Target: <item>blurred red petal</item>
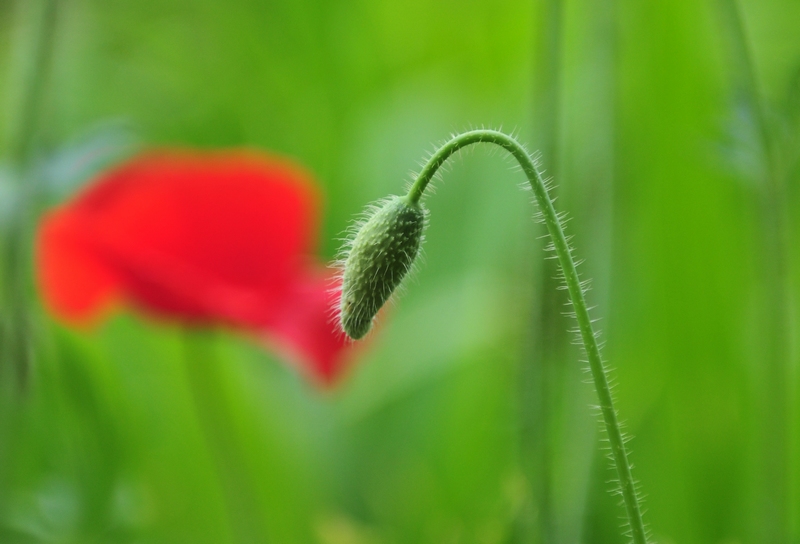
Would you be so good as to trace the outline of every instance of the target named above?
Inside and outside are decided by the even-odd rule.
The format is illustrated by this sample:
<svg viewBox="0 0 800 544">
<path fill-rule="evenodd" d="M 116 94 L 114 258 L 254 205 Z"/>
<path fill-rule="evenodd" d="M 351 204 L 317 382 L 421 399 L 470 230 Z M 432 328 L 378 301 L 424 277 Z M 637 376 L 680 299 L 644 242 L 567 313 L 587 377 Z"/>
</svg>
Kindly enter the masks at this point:
<svg viewBox="0 0 800 544">
<path fill-rule="evenodd" d="M 317 192 L 305 173 L 289 163 L 247 152 L 194 153 L 182 151 L 165 151 L 139 156 L 105 173 L 71 202 L 44 217 L 38 236 L 38 276 L 45 302 L 57 317 L 72 323 L 90 321 L 118 297 L 152 314 L 193 324 L 223 323 L 267 335 L 272 344 L 301 363 L 303 370 L 321 383 L 331 383 L 341 375 L 353 348 L 334 322 L 331 310 L 337 298 L 328 276 L 313 269 L 311 259 L 317 225 Z"/>
<path fill-rule="evenodd" d="M 316 228 L 317 194 L 305 173 L 288 163 L 243 152 L 204 154 L 171 151 L 145 154 L 107 172 L 62 211 L 67 231 L 83 231 L 90 246 L 84 254 L 70 253 L 75 271 L 68 281 L 43 283 L 45 298 L 52 302 L 66 296 L 67 282 L 73 307 L 91 306 L 93 276 L 80 274 L 89 261 L 99 261 L 111 267 L 124 281 L 124 292 L 133 302 L 155 312 L 196 321 L 215 319 L 254 325 L 264 318 L 252 309 L 252 293 L 258 293 L 260 307 L 274 307 L 312 250 Z M 41 246 L 42 278 L 61 275 L 51 264 L 63 248 L 49 244 Z M 56 311 L 68 321 L 73 314 Z"/>
<path fill-rule="evenodd" d="M 265 338 L 270 345 L 298 364 L 303 372 L 309 375 L 322 385 L 331 385 L 341 378 L 347 370 L 347 363 L 354 358 L 356 352 L 361 346 L 350 341 L 342 331 L 336 319 L 335 311 L 340 295 L 340 282 L 329 274 L 321 273 L 312 273 L 303 278 L 293 287 L 291 296 L 287 298 L 287 303 L 280 313 L 280 318 L 268 324 L 265 330 Z"/>
</svg>

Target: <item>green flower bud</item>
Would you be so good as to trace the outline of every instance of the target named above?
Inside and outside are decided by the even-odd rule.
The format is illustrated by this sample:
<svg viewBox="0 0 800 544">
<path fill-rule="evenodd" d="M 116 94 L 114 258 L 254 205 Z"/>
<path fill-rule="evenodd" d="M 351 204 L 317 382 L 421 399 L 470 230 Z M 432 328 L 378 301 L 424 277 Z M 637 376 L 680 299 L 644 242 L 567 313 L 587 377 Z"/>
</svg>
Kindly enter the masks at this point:
<svg viewBox="0 0 800 544">
<path fill-rule="evenodd" d="M 365 336 L 371 328 L 373 319 L 409 271 L 419 253 L 427 212 L 419 203 L 409 203 L 407 197 L 391 196 L 378 204 L 373 214 L 361 225 L 352 241 L 344 262 L 342 281 L 342 293 L 340 305 L 340 323 L 345 333 L 354 340 Z"/>
</svg>

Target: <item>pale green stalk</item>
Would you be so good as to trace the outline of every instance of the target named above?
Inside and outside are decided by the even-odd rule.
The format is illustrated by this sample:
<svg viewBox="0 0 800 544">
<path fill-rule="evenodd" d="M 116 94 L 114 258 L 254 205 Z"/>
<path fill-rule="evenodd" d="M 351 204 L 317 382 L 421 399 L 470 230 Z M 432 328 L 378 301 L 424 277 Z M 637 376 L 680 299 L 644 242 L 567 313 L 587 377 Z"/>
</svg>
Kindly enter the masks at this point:
<svg viewBox="0 0 800 544">
<path fill-rule="evenodd" d="M 767 105 L 759 89 L 756 68 L 739 4 L 736 0 L 723 0 L 721 5 L 727 20 L 735 64 L 736 85 L 744 94 L 752 112 L 764 162 L 764 180 L 758 187 L 760 195 L 761 242 L 763 257 L 760 261 L 765 289 L 764 296 L 765 340 L 761 368 L 766 381 L 760 394 L 764 415 L 755 423 L 761 434 L 758 438 L 760 448 L 759 491 L 759 509 L 755 515 L 761 530 L 756 537 L 765 542 L 797 542 L 800 531 L 796 490 L 793 485 L 797 477 L 793 460 L 798 458 L 794 438 L 797 426 L 792 407 L 796 401 L 796 358 L 792 343 L 792 297 L 790 281 L 792 275 L 790 254 L 791 242 L 791 218 L 787 205 L 787 170 L 780 143 L 770 125 Z"/>
<path fill-rule="evenodd" d="M 560 219 L 549 196 L 546 185 L 531 155 L 512 137 L 494 130 L 474 130 L 453 137 L 436 151 L 428 161 L 412 186 L 407 197 L 410 204 L 418 203 L 427 186 L 437 171 L 452 154 L 469 145 L 483 143 L 498 145 L 507 151 L 518 161 L 530 184 L 538 204 L 564 276 L 564 280 L 569 293 L 582 342 L 585 349 L 590 370 L 598 397 L 599 403 L 620 485 L 620 491 L 626 508 L 633 544 L 647 544 L 647 537 L 642 518 L 640 503 L 628 456 L 613 401 L 606 368 L 603 363 L 574 260 Z"/>
<path fill-rule="evenodd" d="M 56 0 L 43 0 L 39 3 L 37 16 L 30 36 L 31 40 L 22 68 L 19 87 L 16 91 L 18 98 L 12 105 L 11 116 L 13 120 L 8 138 L 8 157 L 16 182 L 13 187 L 14 195 L 10 216 L 5 218 L 5 230 L 2 234 L 3 242 L 2 314 L 2 335 L 0 339 L 0 371 L 5 381 L 4 388 L 11 388 L 11 374 L 20 386 L 24 385 L 31 365 L 31 348 L 29 314 L 29 222 L 35 190 L 27 168 L 36 132 L 38 127 L 46 80 L 53 51 L 53 37 L 56 24 Z"/>
<path fill-rule="evenodd" d="M 519 390 L 520 414 L 520 453 L 523 457 L 522 473 L 528 478 L 530 507 L 536 509 L 520 517 L 521 543 L 560 544 L 568 542 L 567 533 L 574 529 L 580 535 L 581 508 L 572 509 L 569 519 L 561 515 L 556 486 L 564 482 L 556 482 L 553 477 L 554 469 L 559 463 L 553 446 L 557 433 L 553 432 L 559 425 L 557 418 L 562 415 L 563 407 L 559 404 L 564 393 L 559 384 L 565 381 L 567 371 L 566 334 L 559 319 L 562 309 L 558 292 L 557 263 L 544 259 L 537 274 L 532 270 L 536 283 L 531 308 L 526 315 L 530 324 L 530 333 L 522 347 Z M 564 99 L 563 70 L 565 10 L 564 0 L 537 1 L 537 41 L 533 67 L 533 133 L 537 135 L 536 146 L 544 156 L 550 157 L 549 171 L 556 174 L 560 148 L 561 108 Z M 535 365 L 524 364 L 530 360 L 537 360 Z"/>
<path fill-rule="evenodd" d="M 259 503 L 258 493 L 246 460 L 243 455 L 241 443 L 234 424 L 236 418 L 226 394 L 223 361 L 217 355 L 218 346 L 213 330 L 186 328 L 184 332 L 184 355 L 186 375 L 198 420 L 208 448 L 218 472 L 232 532 L 238 542 L 269 542 L 267 521 L 262 514 L 263 509 Z"/>
</svg>

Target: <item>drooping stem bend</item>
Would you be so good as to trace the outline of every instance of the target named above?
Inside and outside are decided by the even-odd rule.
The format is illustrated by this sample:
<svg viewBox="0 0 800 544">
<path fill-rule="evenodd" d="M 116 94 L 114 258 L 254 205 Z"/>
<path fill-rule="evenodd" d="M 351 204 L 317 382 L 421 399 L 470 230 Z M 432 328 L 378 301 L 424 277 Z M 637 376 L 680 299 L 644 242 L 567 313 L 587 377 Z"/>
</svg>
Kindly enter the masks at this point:
<svg viewBox="0 0 800 544">
<path fill-rule="evenodd" d="M 518 161 L 530 184 L 540 209 L 562 271 L 578 324 L 581 338 L 586 353 L 599 402 L 620 484 L 620 489 L 626 508 L 633 544 L 647 544 L 646 533 L 642 519 L 641 508 L 625 445 L 611 393 L 607 373 L 602 360 L 576 267 L 562 224 L 550 198 L 544 181 L 533 159 L 523 146 L 510 136 L 496 130 L 473 130 L 453 137 L 433 154 L 416 179 L 406 197 L 411 204 L 418 203 L 427 186 L 437 171 L 451 155 L 462 148 L 473 144 L 484 143 L 497 145 L 505 149 Z"/>
</svg>

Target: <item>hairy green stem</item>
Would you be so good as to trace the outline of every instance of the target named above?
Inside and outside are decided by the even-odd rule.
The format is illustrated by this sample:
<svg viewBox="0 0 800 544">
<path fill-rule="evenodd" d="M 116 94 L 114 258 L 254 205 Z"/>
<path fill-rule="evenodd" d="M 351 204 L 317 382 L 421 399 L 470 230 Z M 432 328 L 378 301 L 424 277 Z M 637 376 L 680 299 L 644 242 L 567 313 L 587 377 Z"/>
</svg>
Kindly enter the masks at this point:
<svg viewBox="0 0 800 544">
<path fill-rule="evenodd" d="M 632 538 L 635 544 L 646 544 L 647 540 L 637 491 L 620 426 L 614 406 L 607 373 L 601 357 L 599 348 L 586 303 L 584 294 L 562 223 L 549 196 L 546 185 L 531 155 L 512 137 L 495 130 L 474 130 L 453 137 L 433 154 L 416 179 L 406 197 L 411 204 L 417 204 L 437 170 L 457 151 L 472 144 L 487 143 L 501 146 L 518 161 L 530 184 L 538 204 L 564 276 L 597 394 L 620 484 L 620 489 L 626 508 Z"/>
</svg>

